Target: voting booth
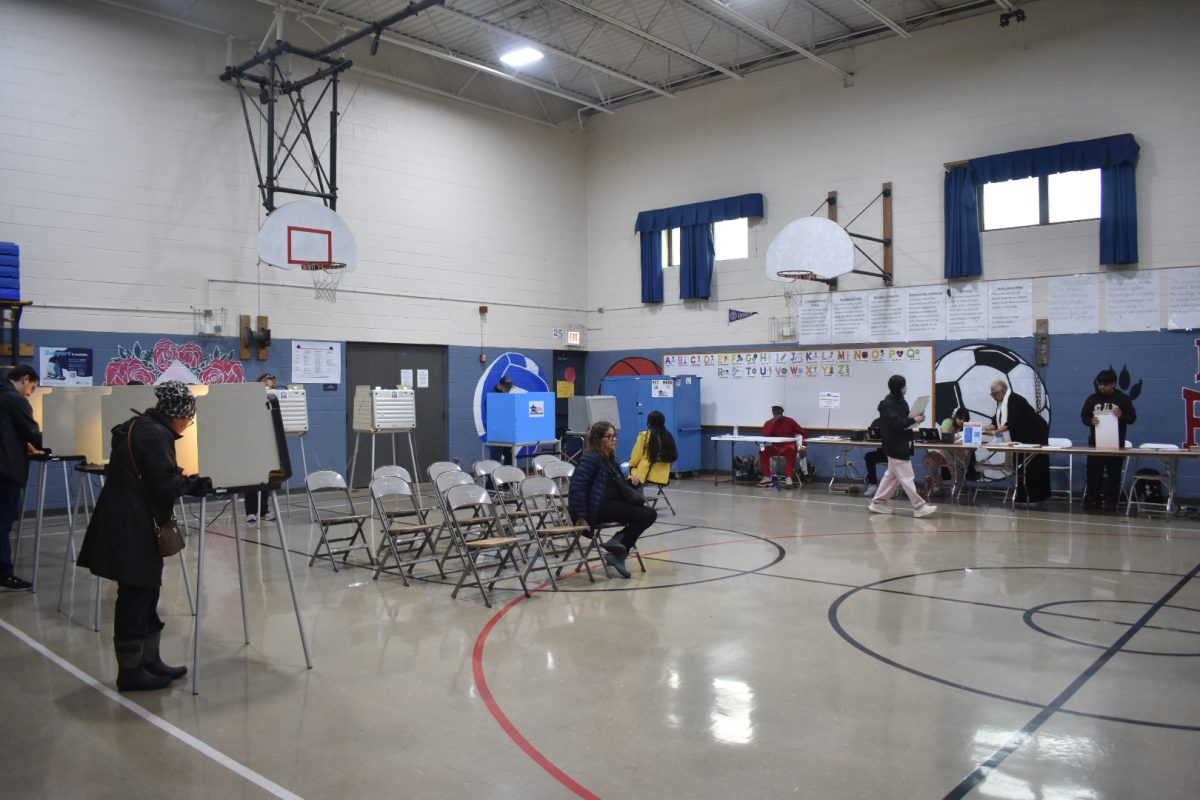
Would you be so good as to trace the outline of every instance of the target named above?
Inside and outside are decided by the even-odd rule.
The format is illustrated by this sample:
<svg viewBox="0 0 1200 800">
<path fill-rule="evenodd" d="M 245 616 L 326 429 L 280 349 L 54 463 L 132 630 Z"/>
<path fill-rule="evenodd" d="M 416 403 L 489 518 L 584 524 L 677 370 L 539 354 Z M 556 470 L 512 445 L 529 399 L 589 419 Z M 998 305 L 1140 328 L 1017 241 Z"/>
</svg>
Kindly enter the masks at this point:
<svg viewBox="0 0 1200 800">
<path fill-rule="evenodd" d="M 376 469 L 376 436 L 388 435 L 391 441 L 392 463 L 398 465 L 395 435 L 400 433 L 407 438 L 410 452 L 411 473 L 414 477 L 420 474 L 412 433 L 416 428 L 415 390 L 408 386 L 397 386 L 393 388 L 383 388 L 361 385 L 356 387 L 353 402 L 352 428 L 355 432 L 355 443 L 347 469 L 349 486 L 356 487 L 355 472 L 361 437 L 364 433 L 371 437 L 371 473 Z M 417 485 L 418 497 L 421 489 Z"/>
<path fill-rule="evenodd" d="M 599 395 L 595 396 L 576 396 L 568 399 L 568 432 L 586 434 L 595 422 L 604 421 L 611 423 L 616 431 L 621 431 L 620 413 L 616 396 Z"/>
<path fill-rule="evenodd" d="M 500 445 L 522 443 L 529 444 L 556 440 L 554 419 L 555 395 L 549 392 L 512 392 L 504 393 L 494 392 L 486 395 L 487 409 L 487 442 Z"/>
</svg>

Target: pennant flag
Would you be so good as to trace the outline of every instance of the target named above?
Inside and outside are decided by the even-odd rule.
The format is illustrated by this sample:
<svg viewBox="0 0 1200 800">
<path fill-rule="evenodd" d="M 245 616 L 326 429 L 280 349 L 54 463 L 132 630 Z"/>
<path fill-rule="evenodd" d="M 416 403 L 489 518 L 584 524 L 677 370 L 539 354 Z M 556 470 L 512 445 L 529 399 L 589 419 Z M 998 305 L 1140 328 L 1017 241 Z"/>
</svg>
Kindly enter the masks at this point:
<svg viewBox="0 0 1200 800">
<path fill-rule="evenodd" d="M 730 308 L 728 312 L 728 321 L 731 323 L 756 315 L 758 311 L 752 311 L 748 312 L 744 311 L 740 311 Z"/>
</svg>

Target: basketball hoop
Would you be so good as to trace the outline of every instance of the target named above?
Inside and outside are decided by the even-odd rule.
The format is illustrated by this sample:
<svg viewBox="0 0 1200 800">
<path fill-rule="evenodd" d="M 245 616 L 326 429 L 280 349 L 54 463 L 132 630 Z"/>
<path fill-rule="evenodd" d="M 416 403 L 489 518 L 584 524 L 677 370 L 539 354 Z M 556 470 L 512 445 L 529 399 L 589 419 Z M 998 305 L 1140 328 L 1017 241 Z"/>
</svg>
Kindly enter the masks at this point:
<svg viewBox="0 0 1200 800">
<path fill-rule="evenodd" d="M 775 273 L 780 278 L 793 281 L 802 280 L 820 280 L 814 272 L 809 270 L 780 270 Z"/>
<path fill-rule="evenodd" d="M 303 262 L 300 266 L 302 271 L 311 272 L 316 298 L 329 302 L 336 302 L 336 296 L 341 277 L 345 273 L 346 264 L 341 262 Z"/>
</svg>

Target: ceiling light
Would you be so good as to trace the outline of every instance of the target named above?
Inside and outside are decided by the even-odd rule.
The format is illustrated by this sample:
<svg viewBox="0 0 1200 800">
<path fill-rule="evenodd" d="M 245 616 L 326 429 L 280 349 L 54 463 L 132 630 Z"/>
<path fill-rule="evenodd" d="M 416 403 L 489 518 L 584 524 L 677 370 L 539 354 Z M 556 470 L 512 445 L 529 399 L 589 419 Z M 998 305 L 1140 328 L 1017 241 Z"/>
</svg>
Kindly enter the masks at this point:
<svg viewBox="0 0 1200 800">
<path fill-rule="evenodd" d="M 514 68 L 519 68 L 537 62 L 543 58 L 543 52 L 528 46 L 523 46 L 503 53 L 500 57 L 500 60 L 507 65 Z"/>
</svg>

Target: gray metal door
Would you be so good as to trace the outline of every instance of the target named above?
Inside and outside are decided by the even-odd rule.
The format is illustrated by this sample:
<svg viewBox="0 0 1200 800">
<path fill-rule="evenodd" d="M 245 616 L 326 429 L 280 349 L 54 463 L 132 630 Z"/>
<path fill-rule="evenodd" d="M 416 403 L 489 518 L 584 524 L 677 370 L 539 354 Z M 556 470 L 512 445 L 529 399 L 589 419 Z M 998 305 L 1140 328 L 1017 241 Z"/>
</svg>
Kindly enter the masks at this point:
<svg viewBox="0 0 1200 800">
<path fill-rule="evenodd" d="M 419 480 L 428 480 L 423 468 L 432 461 L 444 460 L 448 452 L 447 389 L 447 348 L 443 346 L 365 343 L 349 342 L 346 346 L 347 392 L 347 464 L 353 453 L 356 434 L 352 427 L 353 397 L 356 385 L 389 388 L 401 383 L 403 370 L 412 370 L 416 399 L 417 427 L 412 436 L 419 468 L 413 476 Z M 405 435 L 396 435 L 396 455 L 393 461 L 390 436 L 380 435 L 376 437 L 376 466 L 396 463 L 413 471 Z M 369 484 L 371 475 L 371 435 L 362 433 L 357 461 L 353 470 L 355 487 L 364 487 Z M 422 380 L 422 370 L 428 380 Z"/>
</svg>

